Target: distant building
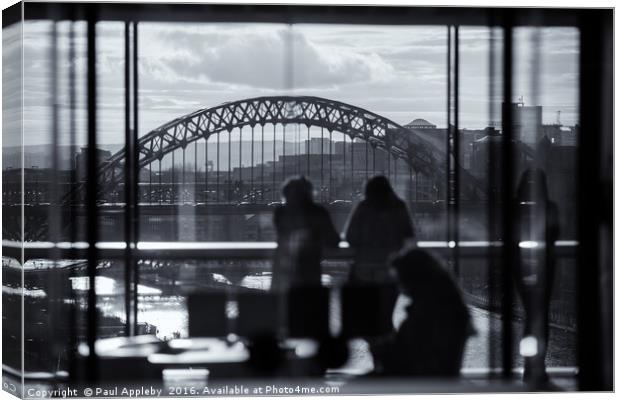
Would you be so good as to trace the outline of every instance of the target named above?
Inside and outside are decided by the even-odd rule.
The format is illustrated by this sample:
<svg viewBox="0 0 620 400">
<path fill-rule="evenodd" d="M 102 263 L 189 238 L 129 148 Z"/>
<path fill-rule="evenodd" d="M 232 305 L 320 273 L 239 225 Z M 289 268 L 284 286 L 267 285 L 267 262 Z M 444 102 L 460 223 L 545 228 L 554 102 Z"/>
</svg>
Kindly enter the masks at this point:
<svg viewBox="0 0 620 400">
<path fill-rule="evenodd" d="M 577 146 L 578 134 L 579 128 L 578 126 L 570 127 L 563 126 L 560 127 L 561 133 L 558 144 L 564 146 Z"/>
<path fill-rule="evenodd" d="M 411 129 L 435 129 L 438 127 L 437 126 L 424 119 L 414 119 L 414 120 L 403 126 L 406 128 Z"/>
<path fill-rule="evenodd" d="M 526 106 L 522 103 L 511 103 L 514 132 L 513 130 L 514 138 L 532 147 L 536 145 L 543 136 L 542 113 L 542 106 Z"/>
<path fill-rule="evenodd" d="M 214 169 L 214 164 L 213 160 L 208 160 L 207 163 L 207 172 L 212 172 L 216 169 Z"/>
<path fill-rule="evenodd" d="M 474 143 L 478 140 L 490 135 L 496 134 L 498 132 L 492 127 L 488 127 L 483 129 L 465 129 L 459 130 L 459 158 L 461 165 L 464 169 L 469 170 L 472 168 L 472 163 Z"/>
<path fill-rule="evenodd" d="M 334 154 L 336 154 L 340 155 L 344 153 L 348 155 L 350 146 L 348 142 L 342 141 L 336 141 L 335 140 L 333 150 L 334 148 Z"/>
<path fill-rule="evenodd" d="M 81 181 L 86 176 L 87 172 L 87 147 L 82 147 L 79 154 L 78 152 L 75 157 L 75 166 L 77 178 Z M 97 149 L 97 163 L 100 167 L 104 164 L 108 162 L 112 155 L 110 151 L 99 149 Z"/>
<path fill-rule="evenodd" d="M 305 140 L 305 154 L 330 154 L 330 140 L 327 138 L 311 138 L 310 141 Z"/>
<path fill-rule="evenodd" d="M 443 128 L 439 128 L 424 119 L 417 119 L 404 126 L 429 143 L 440 153 L 444 153 L 446 148 L 446 139 L 447 129 Z M 463 129 L 459 130 L 460 148 L 459 150 L 460 164 L 464 169 L 471 169 L 471 157 L 474 141 L 484 137 L 490 133 L 494 129 L 489 127 L 484 129 Z"/>
<path fill-rule="evenodd" d="M 490 170 L 494 170 L 498 171 L 501 170 L 501 158 L 497 156 L 493 159 L 493 165 L 491 162 L 490 152 L 494 152 L 496 154 L 501 154 L 502 137 L 497 130 L 490 128 L 488 135 L 476 140 L 472 144 L 471 160 L 470 164 L 471 166 L 470 170 L 472 174 L 480 179 L 488 176 Z"/>
</svg>

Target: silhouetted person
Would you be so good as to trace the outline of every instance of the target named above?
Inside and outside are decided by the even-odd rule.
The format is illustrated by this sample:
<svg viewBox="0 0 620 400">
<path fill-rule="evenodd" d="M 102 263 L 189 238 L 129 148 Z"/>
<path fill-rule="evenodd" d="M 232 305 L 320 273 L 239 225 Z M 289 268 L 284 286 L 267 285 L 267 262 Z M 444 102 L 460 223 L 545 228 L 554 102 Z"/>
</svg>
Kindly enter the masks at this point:
<svg viewBox="0 0 620 400">
<path fill-rule="evenodd" d="M 347 340 L 342 337 L 337 337 L 325 336 L 319 343 L 318 356 L 318 360 L 323 370 L 327 370 L 329 368 L 339 368 L 346 364 L 349 358 L 349 349 Z"/>
<path fill-rule="evenodd" d="M 384 375 L 407 376 L 459 376 L 466 342 L 469 336 L 475 333 L 468 309 L 462 298 L 460 290 L 450 274 L 433 256 L 422 250 L 415 249 L 404 252 L 395 258 L 393 265 L 397 273 L 399 283 L 402 291 L 412 302 L 406 309 L 406 317 L 394 335 L 381 342 L 371 344 L 375 360 L 375 372 Z"/>
<path fill-rule="evenodd" d="M 313 201 L 313 195 L 312 184 L 304 177 L 288 179 L 282 190 L 285 204 L 277 207 L 274 212 L 274 222 L 276 230 L 278 246 L 274 265 L 271 290 L 283 291 L 292 286 L 321 286 L 321 268 L 320 264 L 323 247 L 337 247 L 340 239 L 327 210 Z"/>
<path fill-rule="evenodd" d="M 352 281 L 373 283 L 391 281 L 387 259 L 390 255 L 400 250 L 407 239 L 413 238 L 414 232 L 409 212 L 405 204 L 394 192 L 387 178 L 383 176 L 377 176 L 368 180 L 365 187 L 365 198 L 357 206 L 350 216 L 345 232 L 346 239 L 356 253 L 351 275 Z"/>
<path fill-rule="evenodd" d="M 270 376 L 275 374 L 277 370 L 282 364 L 284 360 L 284 352 L 280 347 L 277 339 L 272 335 L 264 334 L 251 337 L 248 345 L 249 355 L 249 364 L 253 369 L 255 374 L 259 376 Z"/>
<path fill-rule="evenodd" d="M 525 323 L 523 336 L 536 339 L 536 346 L 530 350 L 536 354 L 525 357 L 524 368 L 524 379 L 534 384 L 545 383 L 547 379 L 545 368 L 545 361 L 549 332 L 549 311 L 555 266 L 554 244 L 558 237 L 559 233 L 557 205 L 549 200 L 545 173 L 539 169 L 528 169 L 522 174 L 517 189 L 516 208 L 518 212 L 516 239 L 519 243 L 520 256 L 515 273 L 515 282 L 525 310 Z"/>
<path fill-rule="evenodd" d="M 353 211 L 346 226 L 345 233 L 346 239 L 355 252 L 355 256 L 349 278 L 349 284 L 361 286 L 370 285 L 378 286 L 381 294 L 380 305 L 381 320 L 390 321 L 399 293 L 396 283 L 390 271 L 388 260 L 390 256 L 398 252 L 408 239 L 412 239 L 414 235 L 411 217 L 405 204 L 394 192 L 388 179 L 384 176 L 375 176 L 368 180 L 365 186 L 365 197 Z"/>
</svg>

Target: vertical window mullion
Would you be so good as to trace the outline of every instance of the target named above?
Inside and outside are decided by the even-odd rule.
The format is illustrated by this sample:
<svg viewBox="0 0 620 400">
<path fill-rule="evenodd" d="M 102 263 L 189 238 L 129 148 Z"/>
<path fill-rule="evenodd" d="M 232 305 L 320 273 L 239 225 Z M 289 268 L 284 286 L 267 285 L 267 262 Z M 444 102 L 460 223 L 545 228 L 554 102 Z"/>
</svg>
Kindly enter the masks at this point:
<svg viewBox="0 0 620 400">
<path fill-rule="evenodd" d="M 489 136 L 488 147 L 488 154 L 487 175 L 488 179 L 487 188 L 487 210 L 488 232 L 488 240 L 491 246 L 488 250 L 487 271 L 489 307 L 494 307 L 497 297 L 497 288 L 496 273 L 498 266 L 494 245 L 498 240 L 500 235 L 497 224 L 497 211 L 498 197 L 495 185 L 498 181 L 497 177 L 498 171 L 495 167 L 497 164 L 497 158 L 496 149 Z M 496 34 L 497 30 L 494 25 L 494 19 L 491 15 L 490 27 L 489 50 L 489 90 L 488 95 L 489 107 L 488 112 L 490 121 L 496 121 L 495 109 L 496 85 Z M 496 349 L 498 342 L 494 335 L 489 335 L 488 351 L 489 353 L 489 378 L 491 378 L 496 367 L 497 357 L 497 353 Z M 489 331 L 491 332 L 495 329 L 494 320 L 489 318 Z M 491 123 L 491 130 L 488 135 L 494 132 L 493 123 Z"/>
<path fill-rule="evenodd" d="M 124 34 L 124 113 L 125 122 L 124 126 L 125 140 L 124 155 L 125 159 L 124 172 L 124 192 L 125 202 L 124 225 L 125 248 L 124 261 L 124 285 L 125 291 L 124 295 L 125 309 L 125 333 L 128 337 L 133 335 L 132 322 L 131 294 L 132 290 L 132 253 L 131 249 L 132 235 L 133 203 L 132 205 L 132 175 L 131 170 L 133 162 L 132 153 L 131 118 L 131 72 L 131 60 L 130 23 L 125 21 Z"/>
<path fill-rule="evenodd" d="M 448 26 L 447 31 L 447 112 L 446 149 L 446 187 L 447 237 L 449 246 L 451 249 L 449 253 L 449 262 L 456 276 L 460 276 L 460 272 L 458 258 L 458 230 L 459 204 L 459 143 L 458 110 L 459 60 L 458 55 L 459 49 L 458 45 L 459 39 L 458 26 Z"/>
<path fill-rule="evenodd" d="M 504 38 L 502 70 L 503 76 L 502 82 L 503 86 L 502 139 L 502 221 L 503 236 L 502 257 L 504 265 L 502 272 L 502 302 L 501 306 L 502 314 L 502 374 L 505 379 L 512 378 L 513 354 L 512 346 L 513 342 L 512 322 L 513 316 L 513 301 L 512 272 L 514 268 L 516 253 L 515 247 L 512 192 L 514 176 L 514 157 L 512 137 L 513 121 L 512 115 L 513 69 L 513 26 L 508 14 L 504 14 L 504 23 L 503 28 Z"/>
<path fill-rule="evenodd" d="M 133 52 L 132 56 L 133 74 L 133 126 L 132 139 L 133 143 L 132 150 L 133 163 L 135 168 L 132 169 L 134 183 L 132 196 L 133 206 L 133 241 L 134 245 L 132 252 L 136 251 L 139 238 L 139 209 L 138 205 L 139 197 L 139 193 L 138 189 L 140 172 L 138 141 L 138 78 L 138 22 L 133 21 Z M 137 261 L 134 256 L 132 259 L 132 267 L 134 271 L 133 284 L 133 301 L 134 333 L 138 331 L 138 298 L 139 270 Z"/>
<path fill-rule="evenodd" d="M 76 61 L 75 50 L 75 21 L 72 14 L 69 29 L 69 47 L 68 54 L 69 64 L 68 73 L 69 95 L 69 141 L 70 149 L 74 149 L 76 144 L 76 110 L 75 65 Z M 65 222 L 70 226 L 69 233 L 69 242 L 74 244 L 77 240 L 77 234 L 76 217 L 73 211 L 73 205 L 70 199 L 68 204 L 64 203 L 68 210 L 68 220 Z M 72 328 L 70 331 L 69 345 L 74 349 L 77 344 L 77 312 L 73 306 L 70 312 L 69 322 Z M 69 376 L 75 376 L 77 368 L 75 354 L 70 351 L 69 360 Z M 70 183 L 71 181 L 70 193 L 74 193 L 77 186 L 76 181 L 76 166 L 72 164 L 70 167 L 71 173 Z M 71 291 L 71 299 L 77 304 L 77 300 L 74 291 Z"/>
<path fill-rule="evenodd" d="M 460 62 L 459 53 L 459 27 L 455 25 L 454 30 L 454 97 L 453 102 L 454 112 L 453 119 L 454 123 L 453 148 L 453 160 L 454 164 L 453 175 L 453 195 L 454 199 L 453 210 L 453 240 L 455 245 L 453 249 L 453 259 L 455 272 L 456 276 L 460 278 L 459 247 L 459 230 L 460 202 L 460 154 L 459 109 L 459 81 L 460 70 L 459 66 Z"/>
<path fill-rule="evenodd" d="M 87 228 L 86 234 L 88 244 L 87 257 L 88 281 L 87 320 L 87 342 L 89 350 L 87 359 L 86 376 L 91 383 L 98 379 L 98 368 L 97 355 L 95 351 L 95 345 L 98 329 L 96 301 L 96 290 L 95 283 L 97 271 L 98 253 L 96 246 L 98 238 L 98 221 L 97 198 L 98 185 L 97 178 L 97 116 L 96 45 L 96 11 L 90 8 L 87 20 L 87 53 L 86 57 L 87 67 L 87 176 L 86 190 Z"/>
</svg>

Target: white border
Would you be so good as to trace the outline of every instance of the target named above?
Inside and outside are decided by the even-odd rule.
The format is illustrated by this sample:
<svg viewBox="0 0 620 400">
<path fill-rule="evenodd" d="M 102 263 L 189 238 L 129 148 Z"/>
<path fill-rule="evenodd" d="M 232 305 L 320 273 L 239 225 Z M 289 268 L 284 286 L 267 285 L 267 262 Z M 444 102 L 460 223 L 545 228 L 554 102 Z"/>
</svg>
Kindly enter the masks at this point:
<svg viewBox="0 0 620 400">
<path fill-rule="evenodd" d="M 489 7 L 542 7 L 565 8 L 615 8 L 616 3 L 611 0 L 524 0 L 520 1 L 494 0 L 479 0 L 475 2 L 464 0 L 438 1 L 428 0 L 419 1 L 389 0 L 362 1 L 346 0 L 331 1 L 327 0 L 271 0 L 267 1 L 251 0 L 238 1 L 232 0 L 213 0 L 207 1 L 185 0 L 181 1 L 169 0 L 152 0 L 148 1 L 132 0 L 132 2 L 149 3 L 200 3 L 223 4 L 237 3 L 248 4 L 302 4 L 325 5 L 371 5 L 430 6 Z M 614 393 L 554 393 L 550 394 L 526 394 L 526 399 L 542 397 L 555 400 L 591 399 L 614 398 Z M 517 394 L 471 394 L 457 395 L 459 400 L 490 399 L 521 399 L 524 393 Z M 400 399 L 406 398 L 421 399 L 455 399 L 454 395 L 395 395 L 391 396 L 379 396 L 384 399 Z M 619 218 L 615 213 L 616 200 L 620 197 L 620 189 L 614 184 L 614 248 L 620 248 L 620 240 L 615 229 L 618 225 Z M 618 300 L 614 292 L 614 331 L 618 332 L 618 320 L 616 310 L 618 310 Z M 617 70 L 615 61 L 618 41 L 618 29 L 614 33 L 614 77 Z M 17 2 L 14 0 L 0 0 L 0 6 L 4 9 Z M 618 366 L 614 365 L 614 386 L 618 384 L 620 375 Z M 618 82 L 614 79 L 614 115 L 618 112 L 615 97 L 618 87 Z M 614 177 L 620 176 L 620 167 L 614 158 Z M 360 399 L 367 396 L 337 396 L 338 399 Z M 0 398 L 15 398 L 4 391 L 0 390 Z M 614 364 L 618 359 L 618 346 L 614 345 Z M 614 139 L 614 155 L 618 153 L 620 146 Z M 618 288 L 618 274 L 614 274 L 614 289 Z M 614 131 L 618 133 L 618 122 L 614 117 Z M 324 399 L 327 397 L 304 397 L 304 399 Z M 81 2 L 99 2 L 92 0 L 81 0 Z M 275 400 L 289 397 L 274 397 Z M 75 2 L 75 0 L 63 0 L 67 2 Z M 249 397 L 248 399 L 254 400 L 258 397 Z M 0 79 L 0 92 L 3 87 Z M 0 110 L 2 106 L 2 101 L 0 97 Z M 616 18 L 614 13 L 614 28 Z M 0 165 L 2 156 L 0 151 Z"/>
</svg>

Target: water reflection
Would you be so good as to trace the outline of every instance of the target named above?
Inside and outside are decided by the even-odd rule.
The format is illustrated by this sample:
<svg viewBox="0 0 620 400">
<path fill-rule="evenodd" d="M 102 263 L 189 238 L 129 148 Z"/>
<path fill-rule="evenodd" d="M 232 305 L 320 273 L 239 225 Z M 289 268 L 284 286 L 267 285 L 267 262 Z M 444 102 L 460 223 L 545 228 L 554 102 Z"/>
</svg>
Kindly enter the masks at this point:
<svg viewBox="0 0 620 400">
<path fill-rule="evenodd" d="M 98 296 L 110 296 L 120 294 L 122 293 L 123 283 L 111 278 L 100 276 L 95 277 L 95 290 Z M 71 277 L 71 285 L 73 290 L 82 291 L 89 291 L 89 281 L 87 277 Z M 140 296 L 161 294 L 163 292 L 159 289 L 138 284 L 138 292 Z"/>
</svg>

